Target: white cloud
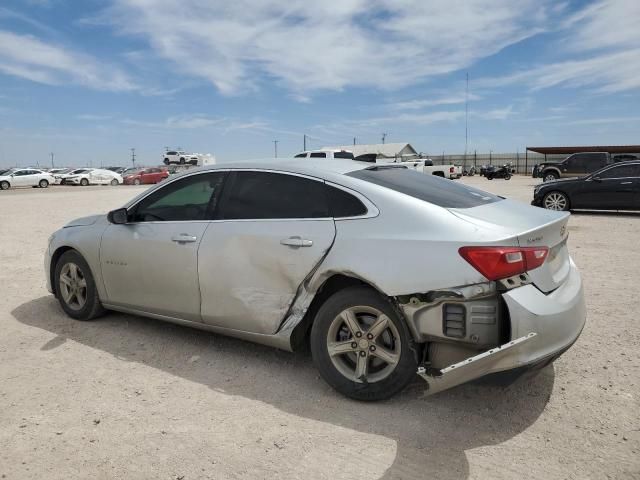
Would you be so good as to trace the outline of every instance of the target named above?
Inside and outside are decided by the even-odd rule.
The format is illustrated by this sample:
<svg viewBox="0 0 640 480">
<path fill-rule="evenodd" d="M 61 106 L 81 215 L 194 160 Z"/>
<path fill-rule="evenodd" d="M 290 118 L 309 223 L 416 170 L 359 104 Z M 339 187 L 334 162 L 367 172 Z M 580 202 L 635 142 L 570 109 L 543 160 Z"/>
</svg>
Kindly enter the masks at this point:
<svg viewBox="0 0 640 480">
<path fill-rule="evenodd" d="M 202 114 L 185 114 L 169 117 L 162 122 L 143 121 L 130 119 L 124 119 L 123 123 L 128 125 L 147 128 L 158 129 L 198 129 L 215 126 L 225 121 L 221 118 L 215 118 Z"/>
<path fill-rule="evenodd" d="M 320 2 L 301 0 L 238 0 L 231 2 L 220 0 L 115 0 L 115 5 L 96 21 L 102 23 L 106 18 L 123 33 L 144 37 L 159 56 L 174 63 L 179 72 L 206 79 L 227 95 L 256 89 L 264 79 L 274 79 L 300 98 L 308 98 L 304 93 L 320 89 L 340 90 L 349 87 L 399 88 L 431 76 L 455 71 L 545 29 L 549 21 L 546 10 L 554 3 L 550 0 L 410 0 L 327 0 Z M 95 23 L 96 19 L 84 20 Z"/>
<path fill-rule="evenodd" d="M 563 23 L 562 40 L 558 53 L 566 55 L 566 59 L 542 65 L 532 65 L 527 71 L 520 71 L 498 78 L 485 78 L 474 82 L 475 86 L 496 87 L 511 85 L 521 85 L 537 90 L 559 86 L 580 87 L 589 87 L 600 93 L 612 93 L 640 89 L 640 29 L 637 22 L 640 17 L 640 0 L 605 0 L 588 5 Z"/>
<path fill-rule="evenodd" d="M 388 107 L 395 110 L 415 110 L 433 106 L 452 105 L 461 104 L 465 103 L 466 99 L 465 94 L 455 96 L 446 96 L 437 98 L 425 99 L 420 99 L 405 101 L 389 103 Z M 469 102 L 480 100 L 482 97 L 478 95 L 469 93 L 468 98 Z"/>
<path fill-rule="evenodd" d="M 31 35 L 21 35 L 6 31 L 0 30 L 0 72 L 24 78 L 35 82 L 53 85 L 61 85 L 72 83 L 100 90 L 123 91 L 134 90 L 136 87 L 126 74 L 117 68 L 103 63 L 88 55 L 45 42 Z"/>
</svg>

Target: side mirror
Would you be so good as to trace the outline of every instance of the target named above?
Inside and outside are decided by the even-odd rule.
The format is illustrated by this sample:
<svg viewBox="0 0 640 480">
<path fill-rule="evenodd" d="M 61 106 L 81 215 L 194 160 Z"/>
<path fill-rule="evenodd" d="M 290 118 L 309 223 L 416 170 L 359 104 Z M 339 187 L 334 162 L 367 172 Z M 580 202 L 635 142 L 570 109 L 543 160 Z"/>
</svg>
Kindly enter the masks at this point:
<svg viewBox="0 0 640 480">
<path fill-rule="evenodd" d="M 113 210 L 109 212 L 107 218 L 110 223 L 115 224 L 126 224 L 128 220 L 128 214 L 126 208 L 118 208 L 120 209 Z"/>
</svg>

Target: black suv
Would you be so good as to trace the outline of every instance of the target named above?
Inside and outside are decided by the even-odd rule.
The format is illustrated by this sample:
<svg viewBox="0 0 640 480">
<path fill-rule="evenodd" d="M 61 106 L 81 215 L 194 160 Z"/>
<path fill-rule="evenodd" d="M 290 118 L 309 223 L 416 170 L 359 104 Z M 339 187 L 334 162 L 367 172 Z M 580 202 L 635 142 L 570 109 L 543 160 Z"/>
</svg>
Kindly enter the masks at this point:
<svg viewBox="0 0 640 480">
<path fill-rule="evenodd" d="M 584 152 L 572 154 L 560 162 L 547 162 L 536 165 L 533 170 L 533 178 L 543 178 L 545 182 L 564 178 L 583 177 L 610 164 L 625 161 L 637 160 L 638 156 L 629 154 L 611 156 L 608 152 Z"/>
</svg>

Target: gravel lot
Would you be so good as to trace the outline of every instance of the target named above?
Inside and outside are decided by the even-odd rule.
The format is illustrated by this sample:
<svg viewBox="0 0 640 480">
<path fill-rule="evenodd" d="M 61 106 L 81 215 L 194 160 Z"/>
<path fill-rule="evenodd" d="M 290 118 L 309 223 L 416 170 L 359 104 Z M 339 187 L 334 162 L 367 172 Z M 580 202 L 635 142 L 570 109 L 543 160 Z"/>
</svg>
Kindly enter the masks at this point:
<svg viewBox="0 0 640 480">
<path fill-rule="evenodd" d="M 522 380 L 506 389 L 482 384 L 466 385 L 432 397 L 424 397 L 421 380 L 390 401 L 376 404 L 357 403 L 337 395 L 319 378 L 308 354 L 292 354 L 157 321 L 115 313 L 90 323 L 75 322 L 65 316 L 53 297 L 46 293 L 42 261 L 48 235 L 73 218 L 118 207 L 145 187 L 54 187 L 0 192 L 0 247 L 2 254 L 0 282 L 0 476 L 9 479 L 125 478 L 129 479 L 282 478 L 324 479 L 431 478 L 537 479 L 542 478 L 640 478 L 640 326 L 638 308 L 640 215 L 573 214 L 570 224 L 570 250 L 584 277 L 589 316 L 582 337 L 565 355 L 534 378 Z M 517 176 L 509 181 L 474 178 L 460 180 L 505 196 L 530 202 L 534 180 Z"/>
</svg>

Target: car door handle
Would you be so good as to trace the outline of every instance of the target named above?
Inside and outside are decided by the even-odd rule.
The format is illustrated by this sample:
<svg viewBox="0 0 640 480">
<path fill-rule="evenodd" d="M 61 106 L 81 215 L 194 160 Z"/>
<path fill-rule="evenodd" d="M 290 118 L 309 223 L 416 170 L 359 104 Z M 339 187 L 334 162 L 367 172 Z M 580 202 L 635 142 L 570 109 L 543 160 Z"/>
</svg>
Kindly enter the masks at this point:
<svg viewBox="0 0 640 480">
<path fill-rule="evenodd" d="M 192 243 L 197 241 L 197 237 L 195 236 L 190 235 L 186 234 L 180 234 L 175 236 L 174 236 L 170 239 L 174 242 L 181 243 Z"/>
<path fill-rule="evenodd" d="M 287 246 L 294 247 L 310 247 L 314 244 L 312 240 L 304 239 L 299 236 L 293 236 L 288 238 L 280 240 L 280 244 Z"/>
</svg>

